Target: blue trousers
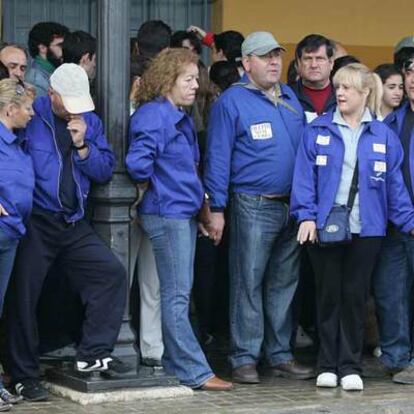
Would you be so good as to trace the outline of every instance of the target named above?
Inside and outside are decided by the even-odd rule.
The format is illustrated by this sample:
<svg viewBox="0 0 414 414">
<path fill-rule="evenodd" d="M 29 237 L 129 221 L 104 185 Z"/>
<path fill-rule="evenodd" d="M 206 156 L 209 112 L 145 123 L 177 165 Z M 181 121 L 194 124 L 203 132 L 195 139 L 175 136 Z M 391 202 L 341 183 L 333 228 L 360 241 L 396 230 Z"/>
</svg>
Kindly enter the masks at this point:
<svg viewBox="0 0 414 414">
<path fill-rule="evenodd" d="M 235 193 L 232 197 L 230 208 L 230 244 L 229 261 L 230 283 L 230 314 L 231 354 L 230 359 L 233 369 L 244 365 L 257 363 L 262 349 L 265 358 L 271 366 L 291 360 L 290 340 L 292 332 L 292 303 L 298 281 L 300 258 L 300 248 L 296 240 L 297 226 L 289 217 L 289 205 L 277 200 L 270 200 L 260 196 Z"/>
<path fill-rule="evenodd" d="M 161 305 L 162 313 L 162 329 L 164 345 L 164 352 L 162 360 L 165 370 L 169 373 L 177 376 L 181 383 L 193 388 L 198 388 L 214 376 L 203 352 L 193 332 L 189 319 L 189 313 L 190 295 L 193 283 L 195 247 L 197 227 L 195 219 L 175 219 L 143 214 L 140 218 L 142 226 L 147 233 L 152 243 L 160 284 Z"/>
</svg>

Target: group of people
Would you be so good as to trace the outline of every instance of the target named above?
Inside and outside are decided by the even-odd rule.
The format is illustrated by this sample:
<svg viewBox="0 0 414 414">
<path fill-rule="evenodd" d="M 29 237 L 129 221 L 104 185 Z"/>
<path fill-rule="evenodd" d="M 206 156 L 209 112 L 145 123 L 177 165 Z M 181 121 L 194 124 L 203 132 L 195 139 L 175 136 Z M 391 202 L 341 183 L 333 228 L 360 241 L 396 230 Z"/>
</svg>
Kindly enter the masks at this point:
<svg viewBox="0 0 414 414">
<path fill-rule="evenodd" d="M 319 34 L 308 35 L 297 44 L 289 85 L 280 82 L 284 49 L 270 32 L 252 32 L 245 38 L 237 31 L 210 34 L 195 26 L 175 33 L 162 21 L 148 21 L 141 26 L 131 48 L 131 113 L 126 168 L 137 189 L 138 279 L 140 290 L 140 348 L 143 365 L 160 366 L 191 388 L 211 391 L 232 389 L 234 383 L 259 384 L 258 363 L 276 376 L 299 380 L 315 378 L 317 387 L 341 387 L 348 392 L 363 390 L 362 365 L 365 307 L 370 290 L 375 298 L 379 331 L 379 363 L 395 382 L 414 383 L 414 369 L 411 363 L 411 294 L 413 275 L 411 253 L 414 246 L 414 173 L 410 159 L 414 146 L 414 38 L 404 38 L 396 47 L 393 64 L 384 64 L 372 71 L 354 57 L 341 53 L 339 44 Z M 38 23 L 29 33 L 30 69 L 26 72 L 28 54 L 23 46 L 12 44 L 2 46 L 0 53 L 6 79 L 0 81 L 0 139 L 1 150 L 0 201 L 0 235 L 1 307 L 7 292 L 5 315 L 8 354 L 4 366 L 12 380 L 17 396 L 2 388 L 0 394 L 4 411 L 21 398 L 36 402 L 49 397 L 39 380 L 39 357 L 36 310 L 44 282 L 52 266 L 64 267 L 84 306 L 84 319 L 74 367 L 80 372 L 104 371 L 122 373 L 130 369 L 111 355 L 120 328 L 127 290 L 124 268 L 84 218 L 90 184 L 110 181 L 115 160 L 106 139 L 89 89 L 96 70 L 96 40 L 84 32 L 72 32 L 57 23 Z M 202 348 L 209 335 L 219 279 L 228 270 L 231 382 L 216 377 Z M 315 323 L 319 348 L 316 369 L 298 362 L 293 353 L 306 296 L 315 296 Z M 193 285 L 199 328 L 195 333 L 189 317 Z M 211 48 L 213 63 L 208 69 L 200 59 L 202 43 Z M 344 238 L 335 236 L 343 228 Z M 228 269 L 221 268 L 228 257 Z"/>
</svg>

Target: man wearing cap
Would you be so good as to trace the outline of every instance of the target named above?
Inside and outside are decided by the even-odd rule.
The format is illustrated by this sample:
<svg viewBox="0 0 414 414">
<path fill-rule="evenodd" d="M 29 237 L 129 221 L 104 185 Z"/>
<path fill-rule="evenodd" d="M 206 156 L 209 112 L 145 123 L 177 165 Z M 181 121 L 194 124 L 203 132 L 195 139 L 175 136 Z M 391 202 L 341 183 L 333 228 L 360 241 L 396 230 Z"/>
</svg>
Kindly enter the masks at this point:
<svg viewBox="0 0 414 414">
<path fill-rule="evenodd" d="M 35 185 L 32 215 L 27 226 L 27 234 L 21 241 L 16 259 L 8 315 L 8 323 L 10 363 L 9 369 L 17 392 L 29 401 L 47 400 L 48 393 L 40 384 L 36 308 L 48 270 L 56 261 L 64 269 L 71 284 L 79 293 L 85 312 L 81 338 L 78 344 L 75 366 L 75 370 L 82 372 L 101 371 L 122 371 L 126 368 L 110 356 L 120 329 L 127 291 L 125 270 L 118 260 L 84 219 L 86 199 L 92 182 L 105 183 L 111 179 L 115 160 L 104 135 L 101 121 L 93 111 L 94 105 L 90 95 L 88 78 L 84 69 L 72 63 L 62 65 L 51 75 L 48 95 L 37 98 L 34 103 L 34 116 L 21 136 L 26 138 L 28 151 L 32 157 L 35 171 Z"/>
<path fill-rule="evenodd" d="M 400 40 L 396 45 L 394 49 L 394 63 L 400 71 L 401 70 L 403 65 L 414 53 L 414 36 L 407 36 Z"/>
<path fill-rule="evenodd" d="M 402 233 L 390 224 L 382 248 L 372 281 L 379 323 L 380 344 L 381 352 L 380 360 L 387 371 L 393 375 L 393 381 L 397 383 L 414 384 L 414 361 L 412 357 L 413 348 L 412 329 L 412 291 L 414 279 L 414 237 Z M 403 63 L 402 68 L 404 79 L 404 84 L 407 101 L 397 110 L 391 113 L 384 121 L 400 138 L 404 151 L 404 158 L 402 166 L 403 178 L 414 203 L 414 152 L 414 48 L 411 56 Z"/>
<path fill-rule="evenodd" d="M 293 358 L 289 344 L 292 331 L 291 303 L 297 286 L 299 265 L 299 248 L 296 238 L 297 228 L 289 216 L 289 196 L 297 147 L 303 130 L 304 116 L 302 109 L 292 90 L 279 82 L 282 68 L 282 48 L 270 32 L 255 32 L 246 37 L 242 45 L 242 61 L 245 71 L 244 77 L 220 96 L 213 106 L 209 122 L 204 179 L 211 213 L 204 223 L 211 238 L 219 244 L 224 226 L 224 210 L 227 206 L 230 214 L 230 299 L 231 361 L 234 381 L 242 383 L 259 383 L 256 367 L 262 353 L 275 375 L 298 379 L 313 377 L 313 370 L 298 364 Z"/>
</svg>

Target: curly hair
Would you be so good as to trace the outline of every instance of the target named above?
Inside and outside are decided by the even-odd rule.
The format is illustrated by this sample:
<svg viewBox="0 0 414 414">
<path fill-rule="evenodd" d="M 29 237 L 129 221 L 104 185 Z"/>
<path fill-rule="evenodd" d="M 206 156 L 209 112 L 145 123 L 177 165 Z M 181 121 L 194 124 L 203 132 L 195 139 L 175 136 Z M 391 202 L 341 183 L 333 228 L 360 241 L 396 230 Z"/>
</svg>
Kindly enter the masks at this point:
<svg viewBox="0 0 414 414">
<path fill-rule="evenodd" d="M 184 48 L 166 48 L 157 55 L 151 62 L 149 66 L 142 76 L 140 84 L 133 98 L 134 105 L 137 106 L 161 96 L 166 96 L 172 89 L 179 75 L 183 72 L 185 67 L 190 64 L 197 64 L 199 59 L 197 55 L 189 50 Z"/>
</svg>

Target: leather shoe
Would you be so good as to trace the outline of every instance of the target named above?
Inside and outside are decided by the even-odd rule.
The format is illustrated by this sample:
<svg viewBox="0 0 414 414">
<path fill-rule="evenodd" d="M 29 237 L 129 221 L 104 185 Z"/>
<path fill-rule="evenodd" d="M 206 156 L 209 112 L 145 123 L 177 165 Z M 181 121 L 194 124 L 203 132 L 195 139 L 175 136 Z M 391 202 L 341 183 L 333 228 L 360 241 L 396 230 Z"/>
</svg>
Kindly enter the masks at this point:
<svg viewBox="0 0 414 414">
<path fill-rule="evenodd" d="M 233 388 L 233 384 L 231 382 L 225 381 L 221 379 L 216 376 L 214 376 L 206 382 L 200 387 L 201 390 L 206 391 L 229 391 Z"/>
<path fill-rule="evenodd" d="M 315 378 L 316 374 L 315 370 L 311 367 L 305 366 L 300 364 L 295 360 L 290 360 L 290 361 L 273 366 L 270 368 L 273 375 L 289 379 L 306 379 Z"/>
<path fill-rule="evenodd" d="M 247 364 L 239 367 L 235 369 L 233 369 L 232 373 L 232 377 L 233 381 L 239 383 L 252 384 L 256 384 L 260 382 L 258 374 L 256 368 L 255 364 Z"/>
</svg>

